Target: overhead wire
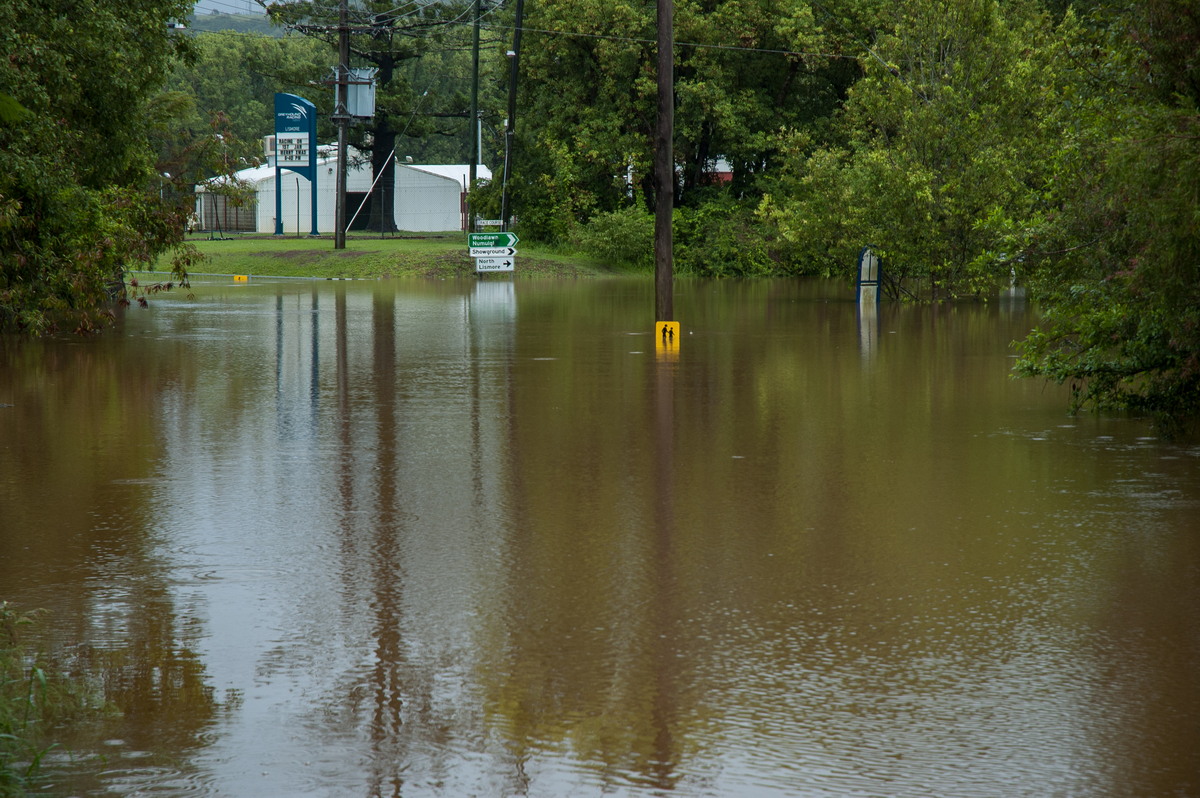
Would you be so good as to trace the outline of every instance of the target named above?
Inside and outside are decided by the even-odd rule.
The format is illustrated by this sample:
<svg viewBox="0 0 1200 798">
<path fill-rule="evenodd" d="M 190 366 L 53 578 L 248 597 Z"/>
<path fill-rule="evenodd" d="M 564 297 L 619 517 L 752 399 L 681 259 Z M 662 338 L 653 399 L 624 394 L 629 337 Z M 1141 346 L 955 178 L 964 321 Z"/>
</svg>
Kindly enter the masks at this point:
<svg viewBox="0 0 1200 798">
<path fill-rule="evenodd" d="M 804 57 L 839 58 L 859 60 L 860 56 L 831 53 L 798 51 L 784 49 L 751 47 L 743 45 L 731 45 L 676 41 L 674 46 L 679 47 L 749 52 Z M 561 36 L 646 44 L 657 44 L 657 39 L 571 31 L 564 31 L 521 26 L 521 32 Z M 489 30 L 504 31 L 516 31 L 516 26 L 490 24 L 486 26 Z"/>
<path fill-rule="evenodd" d="M 373 19 L 392 20 L 401 19 L 417 15 L 424 11 L 429 6 L 410 2 L 402 5 L 396 6 L 387 11 L 378 12 L 373 15 Z M 486 12 L 480 15 L 480 19 L 489 15 L 502 7 L 502 3 L 493 1 L 488 3 L 488 7 Z M 460 14 L 456 19 L 460 18 L 464 15 Z"/>
<path fill-rule="evenodd" d="M 215 13 L 226 13 L 232 15 L 242 15 L 253 14 L 253 11 L 246 12 L 247 2 L 238 2 L 236 5 L 228 0 L 205 0 L 204 5 L 210 7 L 218 7 Z M 200 14 L 200 12 L 193 11 L 194 15 Z"/>
</svg>

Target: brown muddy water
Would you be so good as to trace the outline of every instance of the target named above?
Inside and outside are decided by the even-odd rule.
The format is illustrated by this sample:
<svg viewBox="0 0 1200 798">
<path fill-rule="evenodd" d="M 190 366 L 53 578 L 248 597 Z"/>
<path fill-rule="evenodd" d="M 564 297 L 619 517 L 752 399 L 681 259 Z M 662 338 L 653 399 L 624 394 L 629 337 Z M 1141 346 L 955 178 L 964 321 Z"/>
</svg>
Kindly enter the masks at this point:
<svg viewBox="0 0 1200 798">
<path fill-rule="evenodd" d="M 42 644 L 120 711 L 68 730 L 49 763 L 48 796 L 1200 796 L 1200 447 L 1163 442 L 1144 420 L 1069 415 L 1063 389 L 1009 377 L 1013 342 L 1033 323 L 1024 306 L 881 307 L 877 320 L 859 319 L 851 288 L 819 282 L 679 282 L 674 303 L 682 329 L 677 352 L 658 353 L 651 280 L 501 281 L 204 283 L 126 314 L 117 330 L 94 340 L 0 341 L 0 599 L 47 610 Z"/>
</svg>

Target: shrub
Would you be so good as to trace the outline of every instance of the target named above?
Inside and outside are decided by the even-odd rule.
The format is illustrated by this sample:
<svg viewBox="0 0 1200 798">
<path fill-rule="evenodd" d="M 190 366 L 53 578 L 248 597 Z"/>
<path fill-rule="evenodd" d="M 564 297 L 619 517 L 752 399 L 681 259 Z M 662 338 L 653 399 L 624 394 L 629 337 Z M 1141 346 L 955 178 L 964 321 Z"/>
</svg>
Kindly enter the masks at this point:
<svg viewBox="0 0 1200 798">
<path fill-rule="evenodd" d="M 596 214 L 584 225 L 578 228 L 572 237 L 571 244 L 591 256 L 615 266 L 652 267 L 654 259 L 653 239 L 654 235 L 654 216 L 637 207 L 628 207 L 613 211 Z"/>
</svg>

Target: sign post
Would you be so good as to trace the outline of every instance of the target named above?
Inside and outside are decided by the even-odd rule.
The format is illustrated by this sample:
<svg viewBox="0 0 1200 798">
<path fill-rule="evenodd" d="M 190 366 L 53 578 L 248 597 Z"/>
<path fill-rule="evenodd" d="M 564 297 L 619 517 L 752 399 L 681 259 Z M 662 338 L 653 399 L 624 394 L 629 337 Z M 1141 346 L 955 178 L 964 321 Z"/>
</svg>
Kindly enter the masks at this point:
<svg viewBox="0 0 1200 798">
<path fill-rule="evenodd" d="M 494 232 L 490 233 L 468 233 L 469 255 L 474 258 L 477 272 L 501 271 L 514 271 L 517 251 L 515 247 L 519 240 L 515 234 L 510 232 Z"/>
<path fill-rule="evenodd" d="M 295 172 L 309 180 L 311 199 L 311 235 L 318 236 L 317 219 L 317 163 L 316 110 L 314 104 L 298 96 L 284 93 L 276 93 L 274 101 L 276 148 L 275 181 L 276 204 L 275 223 L 275 235 L 283 235 L 282 194 L 281 171 L 287 169 Z"/>
</svg>

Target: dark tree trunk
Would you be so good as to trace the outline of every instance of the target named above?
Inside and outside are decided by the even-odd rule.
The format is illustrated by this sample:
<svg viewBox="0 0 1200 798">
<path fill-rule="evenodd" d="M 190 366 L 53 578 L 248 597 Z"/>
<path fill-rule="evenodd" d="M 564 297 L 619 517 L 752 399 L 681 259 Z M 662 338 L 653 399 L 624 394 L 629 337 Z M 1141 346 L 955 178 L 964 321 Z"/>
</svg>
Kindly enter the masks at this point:
<svg viewBox="0 0 1200 798">
<path fill-rule="evenodd" d="M 372 131 L 373 137 L 371 153 L 373 188 L 367 230 L 383 233 L 396 232 L 398 228 L 395 222 L 395 161 L 394 150 L 397 134 L 392 118 L 389 114 L 377 110 Z M 390 54 L 381 54 L 376 63 L 378 67 L 377 82 L 380 87 L 387 86 L 393 77 L 395 60 Z"/>
</svg>

